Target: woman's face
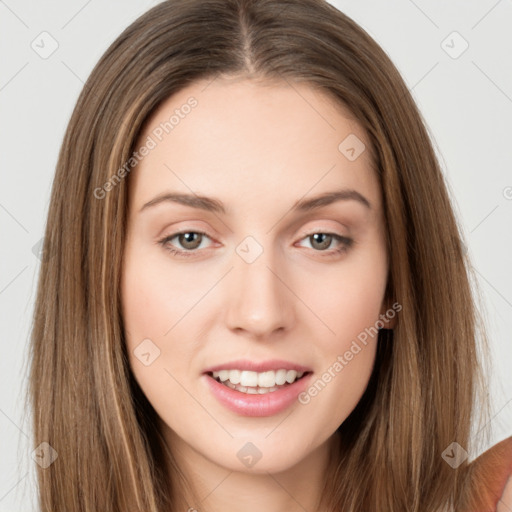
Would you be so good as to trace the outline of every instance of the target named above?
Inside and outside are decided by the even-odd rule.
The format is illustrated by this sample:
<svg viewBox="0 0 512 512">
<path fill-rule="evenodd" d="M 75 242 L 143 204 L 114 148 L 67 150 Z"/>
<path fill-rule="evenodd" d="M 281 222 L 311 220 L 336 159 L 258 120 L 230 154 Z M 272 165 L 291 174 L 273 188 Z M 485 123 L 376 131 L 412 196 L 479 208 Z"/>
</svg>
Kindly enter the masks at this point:
<svg viewBox="0 0 512 512">
<path fill-rule="evenodd" d="M 286 470 L 325 450 L 335 431 L 355 407 L 367 386 L 374 362 L 377 338 L 374 328 L 387 309 L 383 301 L 388 267 L 380 187 L 370 161 L 369 141 L 357 122 L 322 94 L 304 85 L 261 85 L 249 81 L 220 78 L 195 83 L 167 100 L 152 116 L 138 142 L 140 162 L 131 173 L 127 241 L 123 263 L 122 304 L 130 365 L 139 385 L 158 414 L 167 439 L 184 460 L 201 460 L 236 471 L 271 472 Z"/>
</svg>

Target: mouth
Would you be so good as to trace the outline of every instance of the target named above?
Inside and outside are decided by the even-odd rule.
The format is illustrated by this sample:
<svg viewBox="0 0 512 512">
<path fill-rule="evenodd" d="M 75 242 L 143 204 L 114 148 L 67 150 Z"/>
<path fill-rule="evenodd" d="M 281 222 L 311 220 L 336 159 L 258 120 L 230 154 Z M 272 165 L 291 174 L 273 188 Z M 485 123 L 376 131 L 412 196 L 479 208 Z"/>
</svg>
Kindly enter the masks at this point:
<svg viewBox="0 0 512 512">
<path fill-rule="evenodd" d="M 217 382 L 238 392 L 248 394 L 261 395 L 275 392 L 288 387 L 297 382 L 303 379 L 313 372 L 309 371 L 302 371 L 282 369 L 259 372 L 244 370 L 233 369 L 229 370 L 225 370 L 205 372 L 206 374 Z"/>
<path fill-rule="evenodd" d="M 224 368 L 220 370 L 212 370 L 202 373 L 206 387 L 222 406 L 239 415 L 247 417 L 258 417 L 271 416 L 281 413 L 298 402 L 298 396 L 309 386 L 312 376 L 312 371 L 285 369 L 270 370 L 259 372 L 250 370 L 228 369 Z"/>
<path fill-rule="evenodd" d="M 298 397 L 310 384 L 313 372 L 312 368 L 293 362 L 282 359 L 270 359 L 257 361 L 253 359 L 237 359 L 204 369 L 202 375 L 202 380 L 206 389 L 222 406 L 235 413 L 242 416 L 270 416 L 281 413 L 298 402 Z"/>
<path fill-rule="evenodd" d="M 208 376 L 227 387 L 249 395 L 263 395 L 274 392 L 287 387 L 304 378 L 312 372 L 303 372 L 301 371 L 280 369 L 276 371 L 272 370 L 264 372 L 256 372 L 245 370 L 235 370 L 222 370 L 214 372 L 205 372 Z"/>
</svg>

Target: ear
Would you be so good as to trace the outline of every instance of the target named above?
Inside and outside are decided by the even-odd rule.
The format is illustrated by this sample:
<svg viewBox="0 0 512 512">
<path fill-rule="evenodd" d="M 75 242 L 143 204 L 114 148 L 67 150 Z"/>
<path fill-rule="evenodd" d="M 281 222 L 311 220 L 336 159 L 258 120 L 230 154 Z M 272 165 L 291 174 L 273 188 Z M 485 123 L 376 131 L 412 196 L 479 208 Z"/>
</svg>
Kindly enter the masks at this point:
<svg viewBox="0 0 512 512">
<path fill-rule="evenodd" d="M 380 312 L 379 318 L 384 324 L 383 329 L 392 329 L 396 326 L 397 318 L 400 310 L 401 312 L 402 306 L 398 302 L 388 299 L 384 299 L 382 305 Z"/>
</svg>

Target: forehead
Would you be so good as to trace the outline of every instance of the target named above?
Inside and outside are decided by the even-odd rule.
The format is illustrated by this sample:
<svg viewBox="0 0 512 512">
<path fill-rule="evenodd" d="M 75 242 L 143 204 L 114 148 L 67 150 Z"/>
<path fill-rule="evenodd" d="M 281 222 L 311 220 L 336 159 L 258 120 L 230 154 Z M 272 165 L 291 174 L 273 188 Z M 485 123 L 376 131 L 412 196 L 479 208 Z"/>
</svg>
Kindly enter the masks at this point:
<svg viewBox="0 0 512 512">
<path fill-rule="evenodd" d="M 302 196 L 312 189 L 316 192 L 342 185 L 364 188 L 366 195 L 372 196 L 374 203 L 379 201 L 380 192 L 373 168 L 371 150 L 367 135 L 349 110 L 326 94 L 304 83 L 276 82 L 257 82 L 245 79 L 216 78 L 196 82 L 176 93 L 161 104 L 148 120 L 136 147 L 142 146 L 151 139 L 153 148 L 138 164 L 131 178 L 132 197 L 139 203 L 153 193 L 162 192 L 162 187 L 218 195 L 223 189 L 245 194 L 243 196 L 281 193 Z"/>
</svg>

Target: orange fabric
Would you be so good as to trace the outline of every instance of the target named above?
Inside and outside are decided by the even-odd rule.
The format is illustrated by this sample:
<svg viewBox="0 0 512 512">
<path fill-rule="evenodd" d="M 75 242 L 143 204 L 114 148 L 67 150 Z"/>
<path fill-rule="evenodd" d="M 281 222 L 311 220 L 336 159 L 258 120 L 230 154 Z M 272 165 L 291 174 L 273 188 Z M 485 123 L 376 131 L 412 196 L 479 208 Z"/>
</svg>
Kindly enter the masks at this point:
<svg viewBox="0 0 512 512">
<path fill-rule="evenodd" d="M 509 437 L 489 449 L 472 462 L 470 464 L 467 497 L 460 512 L 512 512 L 512 503 L 511 499 L 512 487 L 512 437 Z"/>
</svg>

